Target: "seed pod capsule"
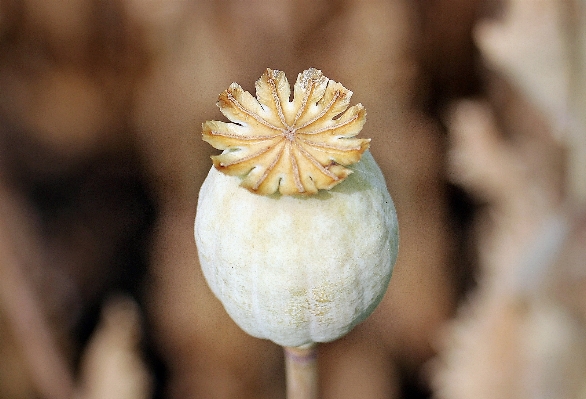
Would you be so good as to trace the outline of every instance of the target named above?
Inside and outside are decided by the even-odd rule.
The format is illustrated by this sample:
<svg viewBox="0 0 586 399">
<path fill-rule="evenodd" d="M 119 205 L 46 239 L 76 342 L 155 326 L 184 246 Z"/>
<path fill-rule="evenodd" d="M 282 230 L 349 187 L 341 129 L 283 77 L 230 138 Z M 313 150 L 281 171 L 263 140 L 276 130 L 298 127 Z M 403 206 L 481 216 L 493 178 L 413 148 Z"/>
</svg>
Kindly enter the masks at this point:
<svg viewBox="0 0 586 399">
<path fill-rule="evenodd" d="M 398 252 L 398 226 L 396 212 L 382 173 L 367 148 L 369 140 L 353 138 L 364 124 L 365 111 L 361 105 L 348 108 L 351 92 L 323 76 L 319 70 L 311 69 L 300 74 L 295 85 L 293 101 L 289 101 L 290 90 L 283 72 L 268 70 L 257 83 L 257 100 L 234 85 L 220 96 L 220 108 L 237 125 L 213 121 L 204 123 L 204 139 L 225 152 L 213 158 L 214 164 L 200 190 L 195 227 L 195 237 L 202 269 L 209 286 L 235 322 L 250 335 L 271 340 L 281 346 L 294 346 L 334 340 L 344 335 L 371 314 L 385 293 Z"/>
</svg>

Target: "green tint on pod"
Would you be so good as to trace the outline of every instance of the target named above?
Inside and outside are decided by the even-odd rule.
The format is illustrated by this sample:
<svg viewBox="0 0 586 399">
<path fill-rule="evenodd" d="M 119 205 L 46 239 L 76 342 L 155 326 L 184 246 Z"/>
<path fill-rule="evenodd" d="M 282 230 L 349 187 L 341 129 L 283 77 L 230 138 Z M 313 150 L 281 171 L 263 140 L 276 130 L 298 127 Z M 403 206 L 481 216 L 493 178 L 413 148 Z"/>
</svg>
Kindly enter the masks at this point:
<svg viewBox="0 0 586 399">
<path fill-rule="evenodd" d="M 349 167 L 353 173 L 329 191 L 320 190 L 316 196 L 257 195 L 240 186 L 241 178 L 225 175 L 212 167 L 200 191 L 195 224 L 195 238 L 202 270 L 209 286 L 234 321 L 251 336 L 270 340 L 282 346 L 294 347 L 312 343 L 333 341 L 341 337 L 370 315 L 381 300 L 387 288 L 398 253 L 398 223 L 395 209 L 381 172 L 370 152 L 366 151 L 358 163 Z"/>
</svg>

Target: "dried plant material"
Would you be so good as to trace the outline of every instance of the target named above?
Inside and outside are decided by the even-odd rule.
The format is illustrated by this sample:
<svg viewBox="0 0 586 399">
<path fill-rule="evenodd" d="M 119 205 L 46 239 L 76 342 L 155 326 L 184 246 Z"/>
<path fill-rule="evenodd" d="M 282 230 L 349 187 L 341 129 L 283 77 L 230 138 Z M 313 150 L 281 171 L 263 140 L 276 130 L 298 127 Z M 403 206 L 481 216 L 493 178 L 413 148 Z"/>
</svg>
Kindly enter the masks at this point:
<svg viewBox="0 0 586 399">
<path fill-rule="evenodd" d="M 582 178 L 586 165 L 586 121 L 583 110 L 586 103 L 586 76 L 585 72 L 586 54 L 584 43 L 586 39 L 586 10 L 576 1 L 546 1 L 530 2 L 523 0 L 508 0 L 507 5 L 507 12 L 500 21 L 485 21 L 479 24 L 475 31 L 475 39 L 487 63 L 509 79 L 532 104 L 542 112 L 553 135 L 561 141 L 568 149 L 568 192 L 573 199 L 582 203 L 586 202 L 586 179 Z"/>
<path fill-rule="evenodd" d="M 467 100 L 454 103 L 448 120 L 451 148 L 448 154 L 450 178 L 487 203 L 486 208 L 476 214 L 475 229 L 478 245 L 478 254 L 482 272 L 478 287 L 445 334 L 443 351 L 437 360 L 433 381 L 435 398 L 522 398 L 529 397 L 574 398 L 583 397 L 584 387 L 586 342 L 584 335 L 586 320 L 577 308 L 581 300 L 569 299 L 576 292 L 583 291 L 583 251 L 568 252 L 566 244 L 574 223 L 582 230 L 573 242 L 575 247 L 583 247 L 586 218 L 568 214 L 560 207 L 557 182 L 550 177 L 557 164 L 551 161 L 558 149 L 550 144 L 537 160 L 534 155 L 548 137 L 523 130 L 521 122 L 513 125 L 499 124 L 498 116 L 488 102 Z M 513 141 L 502 130 L 503 126 L 517 135 L 524 137 Z M 566 304 L 557 297 L 561 291 L 568 299 Z M 508 101 L 508 107 L 520 106 L 516 101 Z M 580 273 L 568 273 L 571 266 Z M 519 116 L 527 118 L 531 113 L 525 112 Z"/>
<path fill-rule="evenodd" d="M 446 334 L 446 349 L 437 365 L 438 369 L 434 379 L 436 399 L 493 398 L 561 398 L 565 399 L 584 398 L 586 383 L 586 331 L 584 299 L 584 252 L 585 216 L 572 211 L 562 210 L 545 222 L 533 242 L 525 247 L 524 253 L 512 268 L 513 279 L 503 279 L 503 269 L 485 277 L 481 291 L 476 294 Z"/>
<path fill-rule="evenodd" d="M 68 366 L 66 358 L 61 350 L 59 339 L 47 316 L 45 304 L 48 296 L 41 297 L 29 271 L 38 269 L 28 268 L 29 265 L 37 266 L 41 263 L 40 259 L 39 243 L 33 229 L 22 197 L 16 194 L 4 180 L 3 170 L 0 171 L 0 323 L 5 322 L 6 326 L 0 329 L 0 335 L 5 327 L 9 336 L 1 336 L 0 355 L 4 367 L 10 367 L 10 371 L 14 372 L 18 370 L 18 366 L 10 362 L 9 353 L 4 346 L 10 343 L 10 335 L 14 339 L 15 351 L 25 372 L 20 381 L 12 379 L 9 384 L 20 384 L 23 389 L 33 391 L 39 396 L 48 399 L 70 398 L 73 390 L 73 376 Z M 0 396 L 15 398 L 18 395 L 2 396 L 5 385 L 3 380 L 0 384 Z M 0 367 L 0 380 L 11 375 L 4 375 Z"/>
<path fill-rule="evenodd" d="M 242 176 L 241 186 L 257 194 L 268 195 L 278 192 L 284 195 L 315 194 L 321 189 L 330 189 L 345 179 L 352 171 L 344 166 L 357 163 L 369 145 L 369 139 L 353 139 L 364 126 L 366 112 L 361 103 L 348 108 L 352 92 L 338 83 L 328 79 L 317 69 L 311 68 L 299 74 L 294 87 L 294 96 L 291 102 L 289 82 L 282 71 L 268 69 L 256 83 L 256 99 L 235 82 L 220 95 L 218 105 L 223 114 L 234 123 L 210 121 L 203 124 L 203 139 L 218 149 L 224 150 L 222 154 L 212 157 L 215 167 L 226 174 Z"/>
<path fill-rule="evenodd" d="M 565 43 L 564 21 L 563 17 L 564 7 L 560 1 L 546 1 L 530 2 L 523 0 L 509 0 L 507 4 L 507 12 L 501 21 L 485 20 L 475 28 L 475 39 L 489 65 L 496 68 L 507 76 L 520 89 L 547 115 L 554 128 L 562 128 L 561 124 L 567 119 L 567 102 L 569 97 L 570 71 L 570 60 Z"/>
<path fill-rule="evenodd" d="M 110 301 L 103 310 L 101 321 L 84 354 L 82 361 L 81 386 L 76 399 L 101 399 L 105 398 L 120 399 L 145 399 L 151 397 L 151 377 L 138 352 L 138 347 L 140 339 L 140 318 L 137 304 L 128 298 L 122 297 Z"/>
</svg>

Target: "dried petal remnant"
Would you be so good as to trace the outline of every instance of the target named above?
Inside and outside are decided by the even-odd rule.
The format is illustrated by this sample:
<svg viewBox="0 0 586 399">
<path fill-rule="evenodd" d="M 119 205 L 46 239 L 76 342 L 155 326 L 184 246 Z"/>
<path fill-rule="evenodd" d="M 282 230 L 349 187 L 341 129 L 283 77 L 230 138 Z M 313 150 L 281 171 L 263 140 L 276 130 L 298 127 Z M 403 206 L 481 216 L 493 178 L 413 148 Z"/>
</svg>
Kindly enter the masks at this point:
<svg viewBox="0 0 586 399">
<path fill-rule="evenodd" d="M 302 195 L 315 194 L 321 189 L 329 189 L 344 180 L 351 172 L 346 166 L 358 162 L 369 145 L 370 139 L 354 139 L 363 127 L 366 113 L 364 107 L 360 104 L 349 107 L 352 92 L 340 84 L 327 78 L 317 69 L 311 68 L 299 74 L 295 84 L 292 102 L 289 82 L 282 71 L 268 69 L 256 83 L 256 98 L 234 83 L 220 95 L 218 105 L 221 111 L 232 123 L 217 121 L 208 121 L 203 124 L 203 139 L 214 147 L 223 150 L 222 154 L 212 157 L 214 166 L 225 174 L 242 176 L 242 186 L 253 192 L 263 195 L 269 195 L 278 191 L 284 195 Z"/>
</svg>

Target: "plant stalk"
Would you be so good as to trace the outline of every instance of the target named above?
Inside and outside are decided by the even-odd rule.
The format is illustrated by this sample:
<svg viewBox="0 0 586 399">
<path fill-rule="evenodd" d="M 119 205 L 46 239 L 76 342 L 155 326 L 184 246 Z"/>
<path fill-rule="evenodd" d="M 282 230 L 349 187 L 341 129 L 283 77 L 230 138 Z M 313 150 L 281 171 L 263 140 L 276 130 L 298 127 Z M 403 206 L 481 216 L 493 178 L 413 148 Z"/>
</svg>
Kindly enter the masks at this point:
<svg viewBox="0 0 586 399">
<path fill-rule="evenodd" d="M 318 399 L 318 378 L 317 355 L 317 348 L 315 344 L 310 344 L 298 347 L 284 347 L 286 375 L 287 393 L 287 399 Z"/>
</svg>

